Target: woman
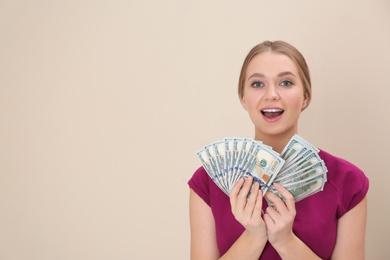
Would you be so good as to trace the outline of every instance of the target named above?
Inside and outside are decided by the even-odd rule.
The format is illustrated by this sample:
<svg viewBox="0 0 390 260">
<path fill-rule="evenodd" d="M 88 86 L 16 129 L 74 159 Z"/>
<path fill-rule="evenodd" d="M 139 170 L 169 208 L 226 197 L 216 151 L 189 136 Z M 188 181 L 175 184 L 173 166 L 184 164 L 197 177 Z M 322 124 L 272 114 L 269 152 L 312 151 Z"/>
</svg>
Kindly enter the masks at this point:
<svg viewBox="0 0 390 260">
<path fill-rule="evenodd" d="M 228 197 L 216 186 L 202 167 L 197 170 L 189 181 L 190 193 L 191 259 L 323 259 L 365 259 L 365 231 L 366 227 L 368 180 L 362 171 L 350 163 L 321 150 L 319 154 L 328 167 L 327 180 L 324 190 L 296 203 L 293 197 L 283 186 L 277 184 L 273 186 L 284 196 L 285 202 L 269 191 L 263 196 L 258 184 L 251 177 L 237 181 Z M 254 47 L 247 56 L 242 67 L 239 81 L 238 94 L 243 107 L 248 112 L 255 129 L 254 139 L 262 141 L 280 153 L 293 135 L 298 133 L 298 121 L 300 114 L 310 103 L 311 95 L 311 84 L 309 72 L 305 59 L 297 49 L 284 41 L 266 41 Z M 265 198 L 275 204 L 268 208 Z M 260 192 L 249 192 L 252 186 Z"/>
</svg>

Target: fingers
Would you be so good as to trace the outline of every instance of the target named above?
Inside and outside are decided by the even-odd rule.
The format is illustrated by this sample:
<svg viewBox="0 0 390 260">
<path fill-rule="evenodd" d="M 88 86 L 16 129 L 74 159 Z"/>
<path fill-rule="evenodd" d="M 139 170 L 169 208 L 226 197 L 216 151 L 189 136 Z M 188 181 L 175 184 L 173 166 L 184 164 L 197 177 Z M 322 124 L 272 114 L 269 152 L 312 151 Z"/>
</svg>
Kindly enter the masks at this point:
<svg viewBox="0 0 390 260">
<path fill-rule="evenodd" d="M 254 210 L 255 215 L 256 214 L 260 214 L 260 216 L 261 218 L 264 214 L 263 209 L 262 211 L 263 196 L 262 190 L 260 189 L 260 185 L 257 181 L 255 184 L 255 188 L 253 190 L 253 195 L 256 199 Z"/>
<path fill-rule="evenodd" d="M 272 229 L 275 224 L 274 218 L 272 218 L 268 211 L 268 207 L 266 211 L 266 212 L 263 216 L 263 218 L 267 226 L 267 227 Z"/>
<path fill-rule="evenodd" d="M 252 187 L 253 181 L 253 177 L 249 176 L 245 181 L 243 186 L 242 186 L 241 190 L 239 194 L 239 196 L 243 198 L 247 198 L 248 194 Z"/>
<path fill-rule="evenodd" d="M 281 185 L 277 183 L 274 183 L 273 185 L 278 192 L 282 195 L 284 199 L 284 203 L 286 206 L 288 210 L 294 210 L 295 212 L 295 201 L 293 196 L 286 188 Z"/>
<path fill-rule="evenodd" d="M 293 197 L 291 193 L 281 185 L 276 183 L 273 184 L 276 190 L 283 196 L 283 200 L 278 196 L 275 194 L 271 192 L 266 192 L 265 197 L 268 201 L 270 205 L 266 210 L 266 215 L 267 215 L 271 218 L 268 220 L 274 220 L 282 216 L 283 216 L 287 217 L 287 219 L 294 219 L 296 214 L 294 197 Z"/>
<path fill-rule="evenodd" d="M 251 186 L 249 191 L 250 193 L 249 197 L 247 197 L 246 205 L 245 210 L 251 215 L 258 210 L 259 204 L 258 206 L 259 194 L 259 184 L 258 182 L 254 182 Z M 261 211 L 261 204 L 262 202 L 260 200 L 260 213 Z M 244 191 L 243 193 L 245 193 Z"/>
<path fill-rule="evenodd" d="M 236 208 L 237 202 L 237 197 L 244 182 L 244 179 L 242 178 L 240 178 L 234 185 L 231 190 L 230 193 L 230 200 L 232 208 Z"/>
<path fill-rule="evenodd" d="M 267 221 L 266 217 L 270 219 L 267 219 L 273 221 L 277 218 L 286 211 L 287 211 L 287 209 L 285 205 L 281 199 L 276 195 L 270 192 L 266 192 L 265 196 L 268 201 L 269 205 L 266 209 L 264 217 L 266 223 L 271 221 Z"/>
<path fill-rule="evenodd" d="M 261 216 L 262 200 L 262 193 L 260 189 L 260 184 L 257 182 L 253 182 L 253 177 L 250 176 L 245 180 L 242 178 L 236 182 L 232 189 L 230 193 L 230 198 L 232 209 L 237 217 L 243 214 L 250 218 L 254 214 Z"/>
</svg>

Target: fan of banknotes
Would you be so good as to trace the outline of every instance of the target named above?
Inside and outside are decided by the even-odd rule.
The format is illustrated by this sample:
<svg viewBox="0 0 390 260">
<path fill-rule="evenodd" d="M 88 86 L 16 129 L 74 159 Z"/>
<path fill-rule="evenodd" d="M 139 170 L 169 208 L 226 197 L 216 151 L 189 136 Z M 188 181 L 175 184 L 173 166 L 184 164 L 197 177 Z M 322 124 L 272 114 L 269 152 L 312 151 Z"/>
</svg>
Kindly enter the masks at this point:
<svg viewBox="0 0 390 260">
<path fill-rule="evenodd" d="M 275 151 L 271 147 L 251 138 L 233 137 L 228 137 L 205 146 L 196 153 L 198 157 L 207 173 L 216 185 L 228 195 L 235 182 L 242 177 L 246 178 L 253 175 L 254 180 L 259 183 L 264 195 L 268 190 L 282 197 L 272 185 L 274 181 L 284 186 L 294 197 L 296 202 L 322 190 L 327 179 L 327 169 L 324 162 L 318 155 L 319 150 L 308 142 L 298 135 L 294 135 L 280 154 Z"/>
</svg>

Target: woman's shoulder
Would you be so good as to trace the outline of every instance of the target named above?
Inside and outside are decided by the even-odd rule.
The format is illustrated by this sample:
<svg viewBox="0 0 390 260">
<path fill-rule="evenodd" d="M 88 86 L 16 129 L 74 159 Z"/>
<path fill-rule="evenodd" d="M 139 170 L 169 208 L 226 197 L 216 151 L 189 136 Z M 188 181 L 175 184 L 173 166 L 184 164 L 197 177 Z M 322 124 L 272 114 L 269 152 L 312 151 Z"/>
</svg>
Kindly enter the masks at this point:
<svg viewBox="0 0 390 260">
<path fill-rule="evenodd" d="M 323 150 L 320 150 L 319 155 L 321 158 L 325 163 L 329 171 L 330 170 L 337 170 L 337 172 L 342 173 L 352 172 L 363 173 L 363 172 L 359 167 L 347 160 L 329 153 Z"/>
<path fill-rule="evenodd" d="M 369 187 L 369 180 L 363 171 L 359 167 L 347 160 L 331 154 L 322 150 L 320 150 L 319 154 L 321 158 L 325 163 L 328 170 L 327 175 L 327 181 L 326 185 L 328 186 L 327 190 L 329 191 L 333 190 L 339 197 L 344 207 L 345 212 L 346 211 L 352 208 L 364 198 L 368 191 Z"/>
<path fill-rule="evenodd" d="M 209 178 L 207 173 L 203 166 L 200 166 L 200 167 L 196 169 L 191 178 L 190 181 L 195 181 L 193 180 L 198 181 L 196 180 L 205 181 L 209 179 L 207 178 Z"/>
<path fill-rule="evenodd" d="M 212 202 L 214 197 L 224 193 L 222 191 L 214 182 L 210 177 L 206 171 L 203 166 L 202 166 L 195 170 L 195 171 L 190 179 L 189 178 L 188 184 L 191 189 L 199 196 L 210 206 Z"/>
<path fill-rule="evenodd" d="M 353 185 L 351 184 L 363 185 L 363 183 L 367 181 L 367 177 L 361 168 L 349 161 L 345 159 L 331 154 L 323 150 L 320 150 L 319 155 L 324 162 L 326 167 L 328 171 L 327 176 L 328 174 L 328 181 L 334 185 L 338 186 L 341 185 Z"/>
</svg>

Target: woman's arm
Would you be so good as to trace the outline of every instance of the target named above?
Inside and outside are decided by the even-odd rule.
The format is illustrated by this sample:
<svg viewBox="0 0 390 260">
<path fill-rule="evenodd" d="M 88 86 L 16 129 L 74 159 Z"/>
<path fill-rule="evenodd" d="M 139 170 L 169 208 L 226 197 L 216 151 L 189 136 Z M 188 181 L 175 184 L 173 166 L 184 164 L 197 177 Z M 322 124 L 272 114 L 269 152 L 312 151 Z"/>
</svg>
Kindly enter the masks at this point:
<svg viewBox="0 0 390 260">
<path fill-rule="evenodd" d="M 280 194 L 284 197 L 285 201 L 281 200 L 278 196 L 270 192 L 266 193 L 265 197 L 274 205 L 267 207 L 264 217 L 265 222 L 267 226 L 269 242 L 271 243 L 282 259 L 287 260 L 291 259 L 310 260 L 316 260 L 320 259 L 308 246 L 293 233 L 292 227 L 296 214 L 294 197 L 282 185 L 275 183 L 274 186 Z"/>
<path fill-rule="evenodd" d="M 361 202 L 339 219 L 338 223 L 336 244 L 332 256 L 332 260 L 345 259 L 355 259 L 353 260 L 365 259 L 365 240 L 366 230 L 367 208 L 367 196 Z"/>
<path fill-rule="evenodd" d="M 193 260 L 202 259 L 206 260 L 217 259 L 219 258 L 219 253 L 216 240 L 216 235 L 214 219 L 210 208 L 191 188 L 190 193 L 190 221 L 191 243 L 191 259 Z"/>
<path fill-rule="evenodd" d="M 266 198 L 275 203 L 274 207 L 268 207 L 264 216 L 265 221 L 267 225 L 269 240 L 274 247 L 283 259 L 320 259 L 317 255 L 292 232 L 292 223 L 295 216 L 295 208 L 293 198 L 289 192 L 279 184 L 274 185 L 276 189 L 281 193 L 286 200 L 286 204 L 275 195 L 267 192 Z M 332 256 L 332 260 L 345 259 L 365 259 L 365 238 L 367 211 L 367 200 L 365 197 L 359 204 L 345 214 L 338 222 L 336 244 Z"/>
<path fill-rule="evenodd" d="M 267 241 L 265 225 L 261 218 L 262 193 L 257 184 L 254 187 L 253 191 L 257 190 L 259 192 L 252 192 L 247 201 L 247 195 L 251 187 L 252 179 L 250 178 L 243 184 L 243 180 L 237 182 L 231 193 L 232 210 L 238 220 L 246 229 L 227 252 L 221 258 L 220 256 L 216 240 L 216 231 L 214 219 L 211 209 L 193 190 L 190 190 L 190 218 L 191 240 L 191 260 L 198 260 L 233 259 L 258 259 Z"/>
</svg>

